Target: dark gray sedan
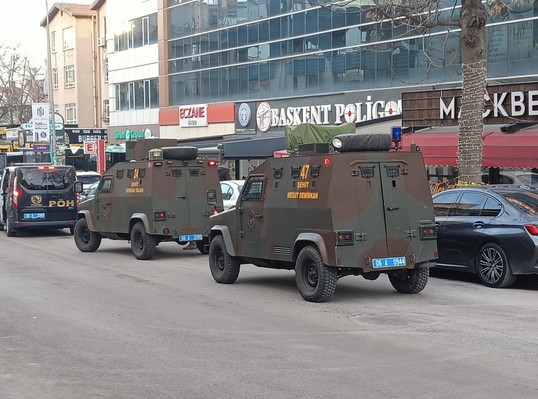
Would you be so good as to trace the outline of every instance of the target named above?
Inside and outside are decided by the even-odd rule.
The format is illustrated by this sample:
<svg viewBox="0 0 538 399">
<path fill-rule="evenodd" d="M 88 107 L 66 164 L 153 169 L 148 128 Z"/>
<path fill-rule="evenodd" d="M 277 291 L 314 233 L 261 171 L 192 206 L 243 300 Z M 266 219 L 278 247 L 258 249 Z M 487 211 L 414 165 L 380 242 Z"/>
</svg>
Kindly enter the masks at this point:
<svg viewBox="0 0 538 399">
<path fill-rule="evenodd" d="M 538 189 L 534 188 L 513 186 L 480 186 L 474 187 L 451 189 L 434 195 L 433 199 L 436 221 L 438 228 L 438 255 L 437 268 L 458 270 L 476 273 L 483 284 L 490 287 L 508 287 L 514 283 L 517 275 L 538 274 Z"/>
</svg>

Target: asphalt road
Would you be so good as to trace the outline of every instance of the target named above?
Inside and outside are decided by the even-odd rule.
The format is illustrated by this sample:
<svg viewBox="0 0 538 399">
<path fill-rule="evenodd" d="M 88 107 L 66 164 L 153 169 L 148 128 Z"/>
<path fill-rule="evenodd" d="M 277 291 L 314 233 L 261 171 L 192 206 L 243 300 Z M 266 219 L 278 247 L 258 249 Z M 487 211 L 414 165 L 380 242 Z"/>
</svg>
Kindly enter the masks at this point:
<svg viewBox="0 0 538 399">
<path fill-rule="evenodd" d="M 479 285 L 473 277 L 450 278 L 437 272 L 420 295 L 397 294 L 384 275 L 374 282 L 351 276 L 340 280 L 332 300 L 322 304 L 304 302 L 296 289 L 293 272 L 243 266 L 238 281 L 232 285 L 219 285 L 211 278 L 206 257 L 197 251 L 184 251 L 175 243 L 162 243 L 152 261 L 136 261 L 127 242 L 105 240 L 96 253 L 79 253 L 68 231 L 26 233 L 23 237 L 8 238 L 0 231 L 0 399 L 159 398 L 222 399 L 335 398 L 339 399 L 396 398 L 489 398 L 538 398 L 538 278 L 528 278 L 509 289 L 496 290 Z"/>
</svg>

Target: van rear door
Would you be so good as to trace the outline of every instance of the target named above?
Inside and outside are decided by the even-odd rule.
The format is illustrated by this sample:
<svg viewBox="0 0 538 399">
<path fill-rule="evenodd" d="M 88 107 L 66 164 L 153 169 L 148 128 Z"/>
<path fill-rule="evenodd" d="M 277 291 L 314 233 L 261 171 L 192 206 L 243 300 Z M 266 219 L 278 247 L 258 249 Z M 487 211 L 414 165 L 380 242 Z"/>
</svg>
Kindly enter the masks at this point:
<svg viewBox="0 0 538 399">
<path fill-rule="evenodd" d="M 75 180 L 75 168 L 67 166 L 42 165 L 44 166 L 27 166 L 18 168 L 16 178 L 16 205 L 19 223 L 38 223 L 42 222 L 52 226 L 56 223 L 60 226 L 76 219 L 76 194 L 73 190 L 73 184 Z"/>
</svg>

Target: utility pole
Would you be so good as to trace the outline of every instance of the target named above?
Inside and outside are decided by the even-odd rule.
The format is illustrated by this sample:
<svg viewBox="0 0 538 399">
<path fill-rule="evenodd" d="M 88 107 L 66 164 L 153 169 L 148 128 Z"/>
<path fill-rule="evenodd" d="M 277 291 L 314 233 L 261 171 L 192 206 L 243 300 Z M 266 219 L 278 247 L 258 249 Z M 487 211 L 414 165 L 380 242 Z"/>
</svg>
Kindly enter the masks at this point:
<svg viewBox="0 0 538 399">
<path fill-rule="evenodd" d="M 46 24 L 47 44 L 47 71 L 48 79 L 49 115 L 49 126 L 50 148 L 50 156 L 52 164 L 56 164 L 56 144 L 55 121 L 55 114 L 53 94 L 53 73 L 52 62 L 50 36 L 50 26 L 49 15 L 48 0 L 45 0 L 47 25 Z"/>
</svg>

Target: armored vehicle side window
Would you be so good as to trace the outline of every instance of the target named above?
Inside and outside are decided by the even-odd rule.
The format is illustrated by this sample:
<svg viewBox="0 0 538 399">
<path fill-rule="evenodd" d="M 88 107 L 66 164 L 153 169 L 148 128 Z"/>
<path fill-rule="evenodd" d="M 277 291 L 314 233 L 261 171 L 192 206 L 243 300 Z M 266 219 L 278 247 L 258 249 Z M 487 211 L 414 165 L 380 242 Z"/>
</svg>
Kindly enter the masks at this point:
<svg viewBox="0 0 538 399">
<path fill-rule="evenodd" d="M 263 180 L 257 180 L 251 179 L 246 183 L 246 187 L 242 195 L 243 199 L 248 200 L 256 199 L 260 199 L 262 198 L 263 186 Z"/>
<path fill-rule="evenodd" d="M 104 177 L 102 181 L 100 192 L 102 192 L 107 193 L 111 191 L 112 185 L 112 179 L 109 177 Z"/>
</svg>

